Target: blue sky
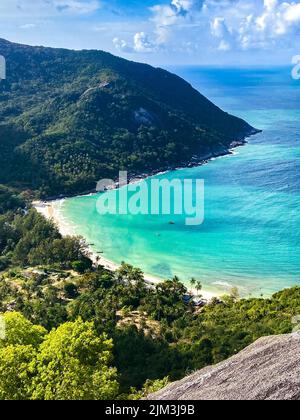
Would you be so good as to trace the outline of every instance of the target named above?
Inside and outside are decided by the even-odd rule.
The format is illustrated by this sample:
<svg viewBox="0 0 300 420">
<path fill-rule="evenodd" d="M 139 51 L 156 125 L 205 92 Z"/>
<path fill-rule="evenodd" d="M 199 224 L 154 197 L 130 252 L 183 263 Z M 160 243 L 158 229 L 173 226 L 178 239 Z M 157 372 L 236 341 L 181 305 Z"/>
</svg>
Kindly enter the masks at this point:
<svg viewBox="0 0 300 420">
<path fill-rule="evenodd" d="M 86 48 L 102 49 L 133 60 L 165 65 L 192 64 L 247 65 L 262 64 L 266 65 L 279 64 L 289 65 L 293 55 L 300 55 L 300 0 L 135 0 L 0 0 L 0 37 L 22 43 L 79 49 Z"/>
</svg>

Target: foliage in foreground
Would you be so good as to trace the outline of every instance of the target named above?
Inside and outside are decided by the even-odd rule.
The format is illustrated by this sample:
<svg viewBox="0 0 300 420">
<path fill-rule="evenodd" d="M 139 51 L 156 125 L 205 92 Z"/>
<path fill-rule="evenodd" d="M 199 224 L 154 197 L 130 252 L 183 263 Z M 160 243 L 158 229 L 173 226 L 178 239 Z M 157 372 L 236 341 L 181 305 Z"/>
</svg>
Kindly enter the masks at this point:
<svg viewBox="0 0 300 420">
<path fill-rule="evenodd" d="M 181 302 L 185 288 L 175 279 L 150 290 L 137 278 L 139 271 L 124 265 L 117 276 L 102 269 L 74 277 L 71 273 L 60 272 L 68 277 L 55 278 L 55 285 L 51 285 L 52 279 L 51 275 L 40 283 L 35 276 L 31 280 L 18 277 L 18 287 L 12 285 L 17 279 L 7 276 L 1 280 L 0 297 L 1 308 L 3 312 L 12 307 L 26 315 L 30 322 L 23 316 L 5 312 L 8 327 L 6 340 L 1 342 L 0 372 L 3 389 L 0 398 L 69 399 L 118 398 L 140 398 L 152 389 L 158 389 L 164 378 L 168 377 L 170 381 L 177 380 L 198 369 L 225 359 L 241 350 L 261 336 L 291 332 L 291 318 L 300 313 L 300 288 L 290 289 L 276 294 L 270 299 L 247 299 L 238 300 L 229 296 L 222 304 L 215 302 L 200 311 Z M 64 287 L 72 281 L 77 292 L 72 299 Z M 165 286 L 170 293 L 167 300 L 160 290 Z M 105 370 L 101 367 L 102 375 L 99 379 L 98 370 L 100 362 L 105 364 Z M 79 385 L 86 381 L 90 384 L 82 390 Z M 120 282 L 121 270 L 126 281 Z M 135 279 L 128 283 L 131 274 Z M 173 311 L 175 315 L 170 318 L 169 313 Z M 44 302 L 41 296 L 45 296 L 48 301 Z M 17 383 L 18 393 L 13 385 Z M 138 391 L 131 391 L 134 386 Z M 36 323 L 45 325 L 40 327 Z"/>
<path fill-rule="evenodd" d="M 79 319 L 72 323 L 68 322 L 47 334 L 43 328 L 35 327 L 21 315 L 17 313 L 7 313 L 3 318 L 6 323 L 7 335 L 6 340 L 0 340 L 0 399 L 19 400 L 102 400 L 114 398 L 118 392 L 118 384 L 116 380 L 116 369 L 109 367 L 112 359 L 112 341 L 107 339 L 106 335 L 97 335 L 92 322 L 84 322 Z"/>
</svg>

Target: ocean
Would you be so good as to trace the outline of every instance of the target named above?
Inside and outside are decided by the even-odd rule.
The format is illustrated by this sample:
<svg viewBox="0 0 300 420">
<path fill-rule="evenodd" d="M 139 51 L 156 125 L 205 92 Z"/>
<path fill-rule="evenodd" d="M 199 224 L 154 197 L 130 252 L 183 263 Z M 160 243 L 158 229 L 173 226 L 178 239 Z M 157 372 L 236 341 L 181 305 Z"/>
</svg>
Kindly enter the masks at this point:
<svg viewBox="0 0 300 420">
<path fill-rule="evenodd" d="M 205 179 L 205 222 L 199 226 L 187 226 L 184 222 L 186 215 L 176 216 L 174 224 L 170 224 L 170 216 L 139 215 L 135 216 L 99 215 L 96 206 L 98 195 L 65 199 L 60 208 L 61 214 L 75 233 L 84 237 L 94 250 L 115 263 L 127 262 L 141 268 L 146 273 L 166 280 L 176 275 L 187 285 L 192 277 L 201 281 L 205 290 L 224 294 L 234 287 L 238 287 L 242 296 L 267 296 L 284 288 L 300 284 L 300 86 L 300 81 L 292 80 L 290 68 L 230 69 L 194 67 L 173 67 L 168 69 L 184 78 L 216 104 L 226 111 L 243 118 L 256 128 L 263 129 L 262 133 L 250 138 L 247 145 L 236 149 L 234 155 L 218 158 L 203 166 L 171 172 L 158 177 L 169 179 Z"/>
</svg>

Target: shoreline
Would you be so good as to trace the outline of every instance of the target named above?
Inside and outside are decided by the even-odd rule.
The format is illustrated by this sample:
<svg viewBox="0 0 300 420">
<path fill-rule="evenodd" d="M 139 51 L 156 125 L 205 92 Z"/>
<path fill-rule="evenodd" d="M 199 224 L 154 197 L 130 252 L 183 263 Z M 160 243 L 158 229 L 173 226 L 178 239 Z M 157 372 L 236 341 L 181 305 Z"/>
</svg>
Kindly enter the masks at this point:
<svg viewBox="0 0 300 420">
<path fill-rule="evenodd" d="M 211 161 L 218 158 L 234 155 L 235 149 L 245 146 L 248 143 L 246 139 L 260 133 L 260 130 L 254 129 L 239 140 L 233 141 L 228 148 L 224 146 L 218 151 L 205 156 L 200 157 L 194 156 L 191 161 L 186 164 L 179 167 L 171 167 L 158 170 L 154 170 L 149 173 L 135 174 L 129 174 L 128 184 L 136 183 L 152 177 L 171 172 L 184 169 L 198 167 L 208 164 Z M 84 192 L 80 194 L 72 195 L 62 195 L 42 201 L 34 201 L 32 204 L 35 209 L 47 219 L 53 221 L 59 230 L 62 236 L 76 236 L 70 225 L 63 220 L 56 205 L 63 202 L 67 198 L 88 196 L 100 193 L 96 190 Z M 120 267 L 120 265 L 102 256 L 93 250 L 91 246 L 87 244 L 87 255 L 96 266 L 101 265 L 107 269 L 114 272 Z M 225 292 L 212 292 L 205 290 L 201 290 L 200 294 L 203 299 L 209 301 L 214 298 L 220 298 Z M 166 280 L 144 273 L 145 282 L 152 286 L 158 284 Z M 200 295 L 194 288 L 188 288 L 188 292 L 192 294 L 195 298 Z M 114 185 L 109 189 L 113 190 L 119 188 L 119 182 L 115 180 Z"/>
<path fill-rule="evenodd" d="M 235 149 L 246 146 L 248 143 L 247 139 L 262 132 L 263 131 L 253 128 L 251 131 L 239 140 L 232 141 L 229 146 L 222 145 L 219 151 L 212 152 L 204 156 L 193 156 L 189 162 L 180 164 L 177 166 L 172 166 L 153 170 L 149 172 L 133 173 L 128 172 L 128 184 L 136 183 L 152 177 L 175 171 L 191 168 L 200 167 L 207 164 L 215 159 L 233 155 L 235 154 Z M 96 188 L 82 192 L 70 194 L 61 194 L 57 196 L 47 197 L 43 202 L 53 202 L 69 198 L 81 197 L 94 195 L 100 192 Z M 109 190 L 119 189 L 119 178 L 114 178 L 114 185 L 109 188 Z"/>
<path fill-rule="evenodd" d="M 42 201 L 34 201 L 32 205 L 38 213 L 44 216 L 47 220 L 51 220 L 58 228 L 62 236 L 76 236 L 76 235 L 71 226 L 64 221 L 60 214 L 58 207 L 65 199 L 58 199 L 60 200 Z M 120 265 L 100 255 L 92 249 L 88 243 L 86 247 L 87 251 L 87 255 L 91 260 L 95 266 L 100 265 L 114 273 L 120 266 Z M 188 292 L 192 294 L 196 298 L 200 295 L 203 299 L 209 301 L 215 298 L 220 298 L 224 293 L 211 292 L 206 290 L 201 290 L 200 294 L 195 289 L 188 287 Z M 165 281 L 166 280 L 144 273 L 144 280 L 150 286 L 154 286 Z"/>
</svg>

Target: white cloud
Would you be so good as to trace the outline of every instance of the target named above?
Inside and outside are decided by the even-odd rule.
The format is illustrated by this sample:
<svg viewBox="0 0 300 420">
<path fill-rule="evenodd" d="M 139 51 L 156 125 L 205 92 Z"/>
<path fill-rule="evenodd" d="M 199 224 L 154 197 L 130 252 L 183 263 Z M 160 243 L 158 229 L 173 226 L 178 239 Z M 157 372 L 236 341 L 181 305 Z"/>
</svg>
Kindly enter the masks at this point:
<svg viewBox="0 0 300 420">
<path fill-rule="evenodd" d="M 230 34 L 228 29 L 224 18 L 216 17 L 211 23 L 212 34 L 216 37 L 218 38 L 222 38 L 226 37 Z"/>
<path fill-rule="evenodd" d="M 113 39 L 113 43 L 116 49 L 121 52 L 134 53 L 134 52 L 139 53 L 148 53 L 155 52 L 157 47 L 156 48 L 156 44 L 151 42 L 145 32 L 139 32 L 134 35 L 132 44 L 129 45 L 126 41 L 117 37 Z"/>
<path fill-rule="evenodd" d="M 201 12 L 205 0 L 172 0 L 169 5 L 157 5 L 152 7 L 151 10 L 153 14 L 152 21 L 155 25 L 155 31 L 157 39 L 157 44 L 161 44 L 165 43 L 169 39 L 172 32 L 175 28 L 183 25 L 187 23 L 187 22 L 191 23 L 197 20 Z"/>
<path fill-rule="evenodd" d="M 137 52 L 154 52 L 156 48 L 154 44 L 150 41 L 147 35 L 143 32 L 139 32 L 134 35 L 134 50 Z"/>
<path fill-rule="evenodd" d="M 157 5 L 152 7 L 151 9 L 154 15 L 153 20 L 156 24 L 166 26 L 170 26 L 181 22 L 183 19 L 190 18 L 192 12 L 195 13 L 200 12 L 203 6 L 204 0 L 172 0 L 170 4 L 166 5 Z"/>
<path fill-rule="evenodd" d="M 289 46 L 293 39 L 297 35 L 300 28 L 300 4 L 293 2 L 281 2 L 277 0 L 264 0 L 261 5 L 261 8 L 255 9 L 253 6 L 253 13 L 244 16 L 240 19 L 236 19 L 229 16 L 225 19 L 225 24 L 229 29 L 231 36 L 231 42 L 242 49 L 257 48 L 274 48 L 274 46 Z"/>
<path fill-rule="evenodd" d="M 133 52 L 133 48 L 131 46 L 130 47 L 126 41 L 117 37 L 116 36 L 113 40 L 113 43 L 116 49 L 120 52 L 131 53 Z"/>
<path fill-rule="evenodd" d="M 177 30 L 186 27 L 192 27 L 197 20 L 196 16 L 200 15 L 205 0 L 171 0 L 170 4 L 161 4 L 151 7 L 152 17 L 149 19 L 153 26 L 153 30 L 150 35 L 143 31 L 139 32 L 134 35 L 132 40 L 128 42 L 123 40 L 119 40 L 114 42 L 117 49 L 127 52 L 131 49 L 131 52 L 146 53 L 158 51 L 160 49 L 164 49 Z M 192 44 L 188 39 L 177 46 L 180 49 L 188 47 L 190 49 Z"/>
<path fill-rule="evenodd" d="M 211 25 L 211 33 L 215 38 L 219 39 L 218 50 L 223 51 L 229 51 L 231 48 L 231 39 L 232 35 L 230 29 L 227 27 L 225 19 L 220 17 L 217 17 L 212 20 Z"/>
<path fill-rule="evenodd" d="M 169 4 L 158 4 L 150 8 L 152 15 L 147 23 L 153 25 L 151 30 L 139 32 L 133 38 L 122 42 L 134 52 L 145 53 L 158 50 L 179 51 L 183 50 L 184 46 L 189 45 L 189 51 L 198 51 L 202 49 L 219 50 L 225 52 L 231 50 L 266 49 L 283 48 L 289 48 L 300 33 L 300 1 L 284 0 L 169 0 Z"/>
<path fill-rule="evenodd" d="M 286 8 L 286 9 L 284 13 L 284 18 L 287 22 L 294 23 L 298 23 L 300 20 L 300 4 L 293 4 Z"/>
</svg>

